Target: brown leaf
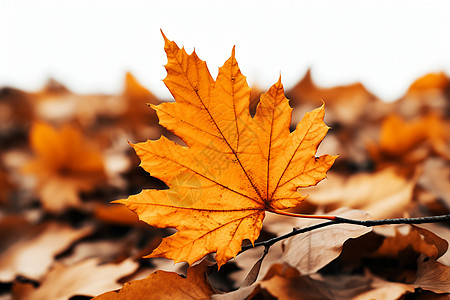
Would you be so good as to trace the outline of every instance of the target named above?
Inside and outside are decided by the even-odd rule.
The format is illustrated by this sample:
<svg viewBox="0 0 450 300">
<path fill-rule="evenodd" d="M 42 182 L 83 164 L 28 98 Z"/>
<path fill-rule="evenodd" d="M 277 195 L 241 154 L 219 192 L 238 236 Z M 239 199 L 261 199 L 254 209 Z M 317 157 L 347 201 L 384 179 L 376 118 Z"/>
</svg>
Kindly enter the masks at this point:
<svg viewBox="0 0 450 300">
<path fill-rule="evenodd" d="M 256 262 L 250 270 L 244 280 L 241 285 L 241 287 L 246 287 L 251 285 L 257 280 L 261 267 L 262 263 L 268 252 L 268 249 L 265 249 L 261 258 L 256 261 Z"/>
<path fill-rule="evenodd" d="M 369 274 L 364 276 L 358 275 L 344 275 L 322 276 L 317 274 L 312 276 L 296 274 L 293 270 L 285 266 L 275 264 L 271 270 L 272 274 L 269 275 L 261 282 L 252 286 L 253 293 L 244 290 L 250 297 L 247 299 L 258 299 L 262 295 L 262 291 L 266 291 L 278 299 L 283 300 L 303 299 L 308 300 L 320 300 L 324 299 L 331 300 L 347 299 L 360 300 L 378 299 L 383 300 L 393 300 L 398 298 L 408 292 L 414 292 L 414 286 L 399 283 L 389 282 Z M 240 290 L 228 294 L 232 295 Z M 230 299 L 239 299 L 233 297 Z M 256 290 L 259 286 L 260 290 Z"/>
<path fill-rule="evenodd" d="M 283 243 L 284 252 L 282 257 L 282 261 L 296 268 L 302 275 L 315 273 L 340 255 L 344 243 L 349 239 L 361 236 L 371 231 L 372 228 L 348 224 L 337 224 L 329 227 L 317 229 L 313 231 L 300 234 L 285 240 Z M 353 219 L 365 220 L 371 218 L 368 214 L 362 211 L 347 209 L 349 208 L 343 208 L 329 213 L 335 215 Z M 321 223 L 320 221 L 302 220 L 297 221 L 297 228 L 304 228 L 316 224 Z"/>
<path fill-rule="evenodd" d="M 301 105 L 310 105 L 317 106 L 321 99 L 326 103 L 328 111 L 327 112 L 326 122 L 331 124 L 338 122 L 348 125 L 352 125 L 359 122 L 370 106 L 375 101 L 375 97 L 370 93 L 365 88 L 361 83 L 356 83 L 345 86 L 341 86 L 329 88 L 323 88 L 316 86 L 311 77 L 311 70 L 308 70 L 304 77 L 291 89 L 286 93 L 292 104 L 291 105 L 295 108 Z M 299 119 L 295 120 L 299 116 L 294 113 L 294 121 L 298 121 Z"/>
<path fill-rule="evenodd" d="M 98 117 L 117 117 L 123 112 L 125 104 L 121 97 L 101 94 L 88 94 L 82 95 L 73 93 L 60 83 L 53 80 L 40 91 L 33 93 L 29 93 L 29 96 L 33 102 L 35 112 L 37 119 L 58 124 L 66 124 L 69 122 L 74 122 L 79 123 L 86 127 L 92 127 L 97 121 Z"/>
<path fill-rule="evenodd" d="M 34 117 L 34 116 L 29 97 L 25 92 L 9 87 L 0 88 L 0 149 L 5 149 L 9 147 L 11 142 L 16 141 L 19 136 L 28 130 Z"/>
<path fill-rule="evenodd" d="M 413 83 L 411 85 L 404 97 L 403 97 L 394 103 L 394 110 L 405 118 L 412 118 L 417 117 L 425 113 L 432 113 L 441 114 L 441 116 L 445 116 L 445 112 L 449 110 L 448 92 L 450 85 L 449 79 L 444 73 L 440 72 L 441 73 L 433 73 L 427 74 L 418 79 Z"/>
<path fill-rule="evenodd" d="M 425 161 L 423 169 L 423 173 L 420 177 L 418 183 L 424 188 L 431 192 L 443 201 L 448 210 L 450 210 L 450 162 L 442 159 L 430 158 Z"/>
<path fill-rule="evenodd" d="M 56 255 L 64 251 L 74 242 L 88 235 L 92 232 L 92 228 L 88 227 L 79 229 L 75 229 L 67 225 L 53 222 L 40 225 L 35 228 L 30 228 L 27 234 L 23 236 L 21 240 L 13 244 L 0 254 L 0 282 L 12 282 L 16 277 L 20 275 L 33 280 L 39 280 L 47 271 L 52 264 Z"/>
<path fill-rule="evenodd" d="M 438 262 L 433 258 L 426 258 L 423 254 L 419 259 L 417 274 L 417 277 L 413 284 L 415 287 L 419 287 L 425 290 L 429 290 L 438 293 L 450 293 L 450 267 L 442 264 Z"/>
<path fill-rule="evenodd" d="M 400 257 L 400 253 L 407 248 L 410 248 L 417 253 L 422 253 L 429 257 L 432 257 L 436 259 L 443 255 L 448 250 L 448 243 L 444 240 L 426 229 L 414 226 L 407 226 L 405 227 L 410 229 L 406 233 L 402 233 L 398 230 L 395 230 L 395 236 L 391 237 L 386 237 L 378 250 L 374 254 L 375 256 Z"/>
<path fill-rule="evenodd" d="M 137 269 L 138 264 L 131 260 L 125 260 L 119 264 L 106 264 L 100 265 L 98 259 L 94 258 L 83 261 L 71 266 L 67 266 L 57 262 L 46 276 L 39 287 L 35 289 L 29 284 L 15 284 L 13 288 L 14 299 L 21 300 L 44 300 L 49 299 L 60 300 L 64 300 L 76 295 L 93 296 L 106 291 L 120 287 L 117 280 L 130 274 Z"/>
<path fill-rule="evenodd" d="M 206 260 L 188 269 L 186 278 L 181 277 L 178 273 L 159 271 L 151 274 L 145 279 L 128 282 L 118 291 L 111 291 L 100 295 L 94 298 L 95 300 L 144 299 L 201 299 L 209 299 L 215 292 L 209 283 L 206 274 L 206 270 L 209 264 Z"/>
<path fill-rule="evenodd" d="M 429 224 L 425 224 L 415 225 L 415 227 L 423 228 L 437 236 L 441 239 L 445 240 L 446 244 L 449 245 L 450 243 L 450 231 L 444 222 L 443 224 L 437 223 L 431 223 Z M 442 256 L 437 255 L 439 256 L 438 261 L 448 266 L 450 266 L 450 251 L 447 250 Z M 443 249 L 438 252 L 442 253 L 445 246 L 444 244 L 443 246 L 439 247 Z"/>
<path fill-rule="evenodd" d="M 442 257 L 447 251 L 449 246 L 448 242 L 431 231 L 425 228 L 419 227 L 421 226 L 411 225 L 414 230 L 418 231 L 424 238 L 424 239 L 427 243 L 432 244 L 436 247 L 437 252 L 436 255 L 431 256 L 435 259 Z"/>
<path fill-rule="evenodd" d="M 83 261 L 87 259 L 96 258 L 101 264 L 121 261 L 125 257 L 129 257 L 130 248 L 134 245 L 129 239 L 124 238 L 119 240 L 99 240 L 97 239 L 91 242 L 81 242 L 75 246 L 75 248 L 70 253 L 70 254 L 58 259 L 58 262 L 70 266 L 74 265 Z"/>
<path fill-rule="evenodd" d="M 240 254 L 234 259 L 235 262 L 240 269 L 230 274 L 230 278 L 236 283 L 236 286 L 239 286 L 244 281 L 251 269 L 255 264 L 255 262 L 261 258 L 263 250 L 259 247 L 251 249 Z M 270 250 L 266 256 L 261 264 L 258 276 L 258 278 L 263 278 L 267 273 L 271 266 L 275 263 L 279 262 L 280 258 L 282 255 L 282 243 L 276 243 L 270 247 Z M 292 230 L 293 226 L 289 228 Z"/>
</svg>

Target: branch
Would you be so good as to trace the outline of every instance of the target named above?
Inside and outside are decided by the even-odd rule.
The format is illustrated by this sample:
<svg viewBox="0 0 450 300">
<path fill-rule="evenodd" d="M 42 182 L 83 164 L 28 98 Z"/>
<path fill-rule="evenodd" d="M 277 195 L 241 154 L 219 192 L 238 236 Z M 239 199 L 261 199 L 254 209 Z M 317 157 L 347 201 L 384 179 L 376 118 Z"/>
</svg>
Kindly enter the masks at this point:
<svg viewBox="0 0 450 300">
<path fill-rule="evenodd" d="M 392 224 L 417 224 L 430 223 L 445 222 L 450 221 L 450 214 L 446 214 L 448 215 L 432 216 L 427 217 L 407 218 L 383 219 L 379 220 L 357 220 L 349 219 L 337 216 L 330 216 L 332 221 L 325 222 L 299 229 L 294 228 L 292 232 L 261 242 L 256 243 L 253 245 L 247 245 L 242 247 L 238 255 L 248 250 L 256 247 L 263 246 L 267 249 L 277 242 L 290 237 L 303 233 L 315 230 L 324 227 L 337 224 L 351 224 L 369 227 L 376 226 Z"/>
</svg>

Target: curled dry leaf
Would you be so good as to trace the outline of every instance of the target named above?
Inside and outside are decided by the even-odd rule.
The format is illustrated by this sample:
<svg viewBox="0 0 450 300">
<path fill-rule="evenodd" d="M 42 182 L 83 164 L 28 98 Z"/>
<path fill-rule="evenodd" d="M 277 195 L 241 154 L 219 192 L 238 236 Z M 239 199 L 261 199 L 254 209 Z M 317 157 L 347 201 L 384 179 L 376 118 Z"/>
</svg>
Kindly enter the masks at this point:
<svg viewBox="0 0 450 300">
<path fill-rule="evenodd" d="M 46 276 L 39 287 L 35 289 L 29 284 L 15 284 L 13 288 L 14 299 L 21 300 L 44 300 L 48 299 L 59 300 L 65 300 L 77 295 L 86 296 L 94 296 L 109 290 L 119 288 L 121 285 L 117 283 L 119 279 L 131 274 L 138 268 L 138 264 L 131 260 L 125 260 L 118 264 L 101 264 L 98 259 L 93 258 L 83 261 L 71 266 L 67 266 L 57 262 Z"/>
<path fill-rule="evenodd" d="M 430 232 L 437 236 L 441 239 L 445 240 L 446 245 L 450 245 L 450 231 L 444 222 L 444 224 L 438 224 L 440 223 L 435 224 L 431 223 L 433 224 L 427 224 L 415 225 L 416 228 L 420 228 L 425 229 Z M 439 262 L 444 264 L 445 265 L 450 266 L 450 251 L 447 250 L 442 256 L 437 255 L 439 256 L 438 260 Z"/>
<path fill-rule="evenodd" d="M 257 261 L 261 258 L 262 254 L 262 249 L 258 247 L 244 252 L 238 255 L 234 261 L 240 269 L 237 271 L 230 274 L 230 278 L 236 283 L 235 286 L 243 285 L 242 284 Z M 273 263 L 279 262 L 280 258 L 282 255 L 282 243 L 276 243 L 270 247 L 270 250 L 262 262 L 260 268 L 259 273 L 257 278 L 263 278 L 266 274 L 270 268 Z"/>
<path fill-rule="evenodd" d="M 422 271 L 419 271 L 420 260 L 419 257 L 428 257 L 427 259 L 435 260 L 442 256 L 448 250 L 448 242 L 426 229 L 410 225 L 394 226 L 394 235 L 389 234 L 385 237 L 379 248 L 365 255 L 367 265 L 373 274 L 391 281 L 413 284 Z M 378 227 L 375 231 L 382 234 L 386 230 L 381 230 Z"/>
<path fill-rule="evenodd" d="M 370 232 L 373 228 L 347 224 L 337 224 L 332 226 L 308 232 L 286 239 L 283 243 L 284 252 L 282 257 L 282 261 L 297 269 L 303 275 L 315 273 L 340 255 L 344 243 L 349 239 L 358 237 Z M 329 213 L 330 214 L 352 219 L 365 220 L 370 219 L 369 214 L 362 211 L 342 208 Z M 312 220 L 297 220 L 297 228 L 303 228 L 320 223 L 320 221 Z"/>
<path fill-rule="evenodd" d="M 75 128 L 67 125 L 59 130 L 54 129 L 48 124 L 39 122 L 33 125 L 30 135 L 30 139 L 31 147 L 36 156 L 35 159 L 25 166 L 25 171 L 34 174 L 38 179 L 38 190 L 42 204 L 45 210 L 53 212 L 60 212 L 69 207 L 78 207 L 81 203 L 78 195 L 80 191 L 90 191 L 99 184 L 105 182 L 106 177 L 104 169 L 103 160 L 100 152 L 88 146 L 80 131 Z"/>
<path fill-rule="evenodd" d="M 265 213 L 297 206 L 305 197 L 297 192 L 298 188 L 314 185 L 326 176 L 326 172 L 334 162 L 335 156 L 326 155 L 315 157 L 316 149 L 329 128 L 323 123 L 324 111 L 323 106 L 305 115 L 294 132 L 290 133 L 291 111 L 280 80 L 262 95 L 254 117 L 249 114 L 250 90 L 236 62 L 234 48 L 231 56 L 219 70 L 217 81 L 213 80 L 204 61 L 200 60 L 195 53 L 189 55 L 174 43 L 165 38 L 165 49 L 168 59 L 166 69 L 168 74 L 164 81 L 177 103 L 164 103 L 158 106 L 152 106 L 157 112 L 161 124 L 181 138 L 187 146 L 182 146 L 163 137 L 158 140 L 132 145 L 141 160 L 141 166 L 153 176 L 163 181 L 169 186 L 169 190 L 146 190 L 125 200 L 117 200 L 137 213 L 140 219 L 155 227 L 173 227 L 179 231 L 165 240 L 149 257 L 166 257 L 176 262 L 185 261 L 191 264 L 209 253 L 215 252 L 219 267 L 237 254 L 244 239 L 254 242 L 259 235 Z"/>
<path fill-rule="evenodd" d="M 437 293 L 450 293 L 450 267 L 442 264 L 438 262 L 433 258 L 428 258 L 423 255 L 419 258 L 417 277 L 413 284 L 414 286 Z"/>
<path fill-rule="evenodd" d="M 1 253 L 0 258 L 0 282 L 8 282 L 13 281 L 16 277 L 20 275 L 33 280 L 38 280 L 45 274 L 52 264 L 56 255 L 64 251 L 74 242 L 88 235 L 92 232 L 92 228 L 88 227 L 79 229 L 75 229 L 69 226 L 58 223 L 50 222 L 52 223 L 45 223 L 35 228 L 31 227 L 27 233 L 18 241 Z"/>
<path fill-rule="evenodd" d="M 395 235 L 386 237 L 381 245 L 373 255 L 376 256 L 385 256 L 394 258 L 399 257 L 402 251 L 408 248 L 418 253 L 437 259 L 443 255 L 448 250 L 448 242 L 425 228 L 407 225 L 406 228 L 406 232 L 401 232 L 397 229 L 395 229 Z"/>
<path fill-rule="evenodd" d="M 175 299 L 209 299 L 215 292 L 213 288 L 208 281 L 206 271 L 209 264 L 205 259 L 204 261 L 188 269 L 186 279 L 175 272 L 158 271 L 154 272 L 144 279 L 128 282 L 118 291 L 111 291 L 100 295 L 94 298 L 96 300 L 102 300 L 151 299 L 166 300 Z"/>
</svg>

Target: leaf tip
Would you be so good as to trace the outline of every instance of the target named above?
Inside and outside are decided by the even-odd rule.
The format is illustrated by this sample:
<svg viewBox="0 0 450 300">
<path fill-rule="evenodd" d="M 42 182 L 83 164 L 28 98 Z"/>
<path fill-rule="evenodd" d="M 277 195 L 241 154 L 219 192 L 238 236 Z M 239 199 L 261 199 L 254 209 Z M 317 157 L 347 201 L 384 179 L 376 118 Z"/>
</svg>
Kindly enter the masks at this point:
<svg viewBox="0 0 450 300">
<path fill-rule="evenodd" d="M 320 109 L 324 109 L 325 105 L 325 101 L 321 98 L 318 98 L 321 100 L 322 104 L 320 108 Z"/>
<path fill-rule="evenodd" d="M 116 199 L 118 200 L 114 200 L 109 203 L 116 204 L 122 204 L 126 205 L 125 204 L 124 202 L 127 200 L 123 199 Z"/>
<path fill-rule="evenodd" d="M 167 42 L 168 40 L 162 29 L 160 27 L 160 31 L 165 41 Z"/>
</svg>

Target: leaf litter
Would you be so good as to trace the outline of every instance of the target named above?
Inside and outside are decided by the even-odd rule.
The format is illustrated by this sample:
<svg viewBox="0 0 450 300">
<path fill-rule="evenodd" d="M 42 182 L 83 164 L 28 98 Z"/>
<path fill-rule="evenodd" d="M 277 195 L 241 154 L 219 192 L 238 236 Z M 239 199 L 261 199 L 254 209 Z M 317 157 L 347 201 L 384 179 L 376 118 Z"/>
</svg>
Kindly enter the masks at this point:
<svg viewBox="0 0 450 300">
<path fill-rule="evenodd" d="M 163 294 L 182 299 L 189 295 L 196 298 L 261 299 L 408 299 L 448 297 L 450 277 L 448 253 L 449 224 L 396 225 L 368 228 L 342 224 L 298 235 L 272 246 L 262 260 L 263 248 L 256 248 L 238 255 L 241 244 L 266 240 L 318 222 L 271 214 L 270 208 L 283 209 L 289 207 L 289 213 L 328 214 L 359 218 L 415 217 L 450 213 L 448 201 L 450 137 L 449 113 L 450 109 L 449 78 L 445 73 L 427 74 L 416 81 L 399 100 L 387 103 L 375 97 L 360 83 L 337 87 L 321 87 L 314 83 L 311 70 L 293 87 L 285 91 L 288 101 L 281 93 L 281 81 L 268 88 L 256 87 L 251 92 L 237 66 L 235 50 L 215 81 L 210 77 L 205 63 L 194 54 L 188 55 L 166 39 L 166 51 L 172 51 L 172 60 L 181 57 L 192 63 L 200 76 L 189 91 L 173 78 L 174 66 L 167 65 L 169 74 L 165 81 L 177 103 L 157 98 L 130 73 L 125 74 L 123 92 L 117 95 L 78 95 L 53 79 L 38 92 L 28 92 L 9 87 L 0 88 L 0 183 L 1 273 L 0 296 L 21 299 L 67 299 L 73 297 L 116 299 L 130 295 L 158 299 Z M 244 229 L 230 251 L 208 245 L 201 254 L 176 260 L 188 260 L 192 267 L 163 258 L 142 258 L 161 254 L 161 240 L 173 239 L 174 229 L 157 229 L 141 221 L 122 205 L 109 203 L 150 189 L 181 207 L 193 207 L 211 194 L 202 190 L 215 188 L 201 177 L 144 159 L 141 165 L 148 173 L 139 168 L 139 159 L 126 141 L 133 143 L 141 157 L 143 150 L 138 145 L 148 139 L 148 146 L 160 138 L 157 154 L 182 149 L 182 159 L 195 158 L 198 172 L 246 195 L 247 188 L 264 196 L 241 207 L 253 209 L 259 216 L 257 230 Z M 270 161 L 288 146 L 282 139 L 262 139 L 268 128 L 255 126 L 255 122 L 271 120 L 269 101 L 276 100 L 281 127 L 273 129 L 280 136 L 294 136 L 305 113 L 312 111 L 331 128 L 315 154 L 319 139 L 314 143 L 312 157 L 328 154 L 340 155 L 326 177 L 315 187 L 303 188 L 319 181 L 292 185 L 293 202 L 280 194 L 280 202 L 269 200 L 275 186 L 265 179 L 268 175 L 256 154 L 266 148 L 265 161 Z M 189 106 L 191 95 L 203 97 L 213 119 L 202 113 L 197 104 Z M 255 185 L 235 171 L 237 165 L 239 159 L 244 170 L 251 166 L 261 169 L 250 176 Z M 227 113 L 231 107 L 229 103 L 235 103 L 241 118 Z M 165 219 L 149 223 L 170 227 L 177 227 Z M 226 202 L 211 200 L 211 207 L 226 207 Z M 245 101 L 225 102 L 232 95 Z M 215 128 L 227 128 L 221 138 Z M 225 144 L 237 136 L 241 142 Z M 196 219 L 199 224 L 210 226 L 206 221 Z M 270 168 L 277 172 L 277 165 L 268 163 Z M 220 269 L 214 264 L 205 260 L 219 261 Z M 205 254 L 218 251 L 217 255 L 210 254 L 198 263 Z M 217 125 L 211 126 L 211 120 L 218 120 Z M 190 222 L 192 217 L 180 217 Z M 243 160 L 246 155 L 255 159 Z"/>
</svg>

